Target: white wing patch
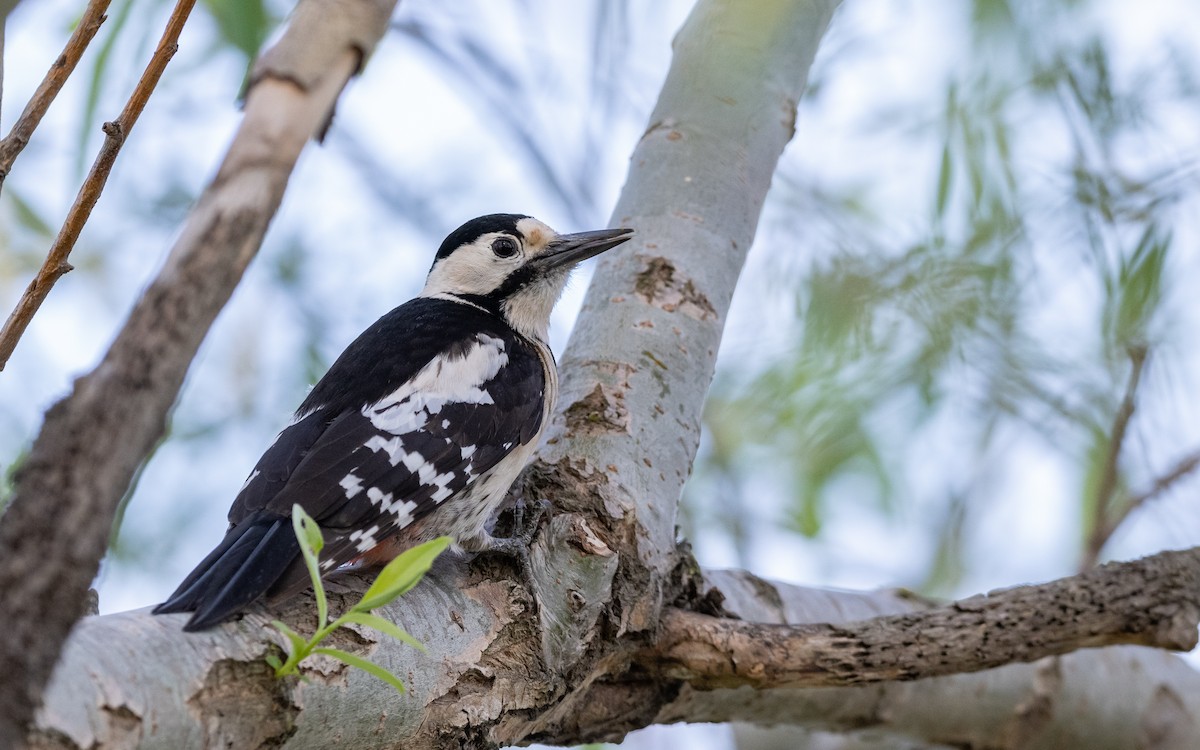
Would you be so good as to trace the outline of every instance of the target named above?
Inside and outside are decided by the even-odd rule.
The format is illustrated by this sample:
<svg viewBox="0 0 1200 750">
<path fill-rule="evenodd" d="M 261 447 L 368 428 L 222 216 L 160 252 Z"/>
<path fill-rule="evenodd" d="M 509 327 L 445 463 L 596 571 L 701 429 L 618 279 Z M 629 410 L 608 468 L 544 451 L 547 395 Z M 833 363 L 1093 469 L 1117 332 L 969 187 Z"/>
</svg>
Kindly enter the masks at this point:
<svg viewBox="0 0 1200 750">
<path fill-rule="evenodd" d="M 434 485 L 444 489 L 454 478 L 452 473 L 438 473 L 436 467 L 427 461 L 417 453 L 406 453 L 403 459 L 404 465 L 412 472 L 417 475 L 421 484 L 427 486 Z"/>
<path fill-rule="evenodd" d="M 357 542 L 356 547 L 359 552 L 367 552 L 378 544 L 378 540 L 375 539 L 375 534 L 380 531 L 380 526 L 377 524 L 366 530 L 357 530 L 351 533 L 349 537 L 350 541 Z"/>
<path fill-rule="evenodd" d="M 395 436 L 387 440 L 381 436 L 377 435 L 370 438 L 365 444 L 366 448 L 376 452 L 382 451 L 388 454 L 390 463 L 394 466 L 399 464 L 404 458 L 406 454 L 403 449 L 403 445 L 400 437 Z"/>
<path fill-rule="evenodd" d="M 364 407 L 362 414 L 377 428 L 395 435 L 400 435 L 421 429 L 448 403 L 492 404 L 492 396 L 480 387 L 492 379 L 509 360 L 503 340 L 481 333 L 463 358 L 448 359 L 439 357 L 430 362 L 412 378 L 395 391 L 374 404 Z"/>
<path fill-rule="evenodd" d="M 345 475 L 340 481 L 339 484 L 345 491 L 347 499 L 351 499 L 358 495 L 363 490 L 362 479 L 352 473 Z"/>
<path fill-rule="evenodd" d="M 396 517 L 397 528 L 404 528 L 414 520 L 413 511 L 417 508 L 417 504 L 408 500 L 393 500 L 393 493 L 385 493 L 377 488 L 373 487 L 368 489 L 367 496 L 371 503 L 379 506 L 381 513 L 393 513 Z"/>
</svg>

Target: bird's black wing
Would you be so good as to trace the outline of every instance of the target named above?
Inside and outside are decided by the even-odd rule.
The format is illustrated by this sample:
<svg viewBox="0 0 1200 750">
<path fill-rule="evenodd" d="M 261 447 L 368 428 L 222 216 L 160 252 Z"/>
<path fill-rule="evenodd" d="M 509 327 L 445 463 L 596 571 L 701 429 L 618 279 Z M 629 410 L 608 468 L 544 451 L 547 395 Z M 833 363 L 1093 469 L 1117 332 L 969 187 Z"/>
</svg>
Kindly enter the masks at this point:
<svg viewBox="0 0 1200 750">
<path fill-rule="evenodd" d="M 186 629 L 199 630 L 228 618 L 287 578 L 293 578 L 302 564 L 290 521 L 292 504 L 297 503 L 322 526 L 328 543 L 321 557 L 323 570 L 334 569 L 432 511 L 537 434 L 542 416 L 544 374 L 532 346 L 494 318 L 467 305 L 446 301 L 417 299 L 385 316 L 347 349 L 306 400 L 296 421 L 284 430 L 259 461 L 230 510 L 231 528 L 225 539 L 155 612 L 195 611 Z M 395 341 L 397 351 L 379 350 L 378 341 Z M 430 302 L 449 307 L 430 311 Z M 363 377 L 363 371 L 373 369 L 376 377 Z"/>
</svg>

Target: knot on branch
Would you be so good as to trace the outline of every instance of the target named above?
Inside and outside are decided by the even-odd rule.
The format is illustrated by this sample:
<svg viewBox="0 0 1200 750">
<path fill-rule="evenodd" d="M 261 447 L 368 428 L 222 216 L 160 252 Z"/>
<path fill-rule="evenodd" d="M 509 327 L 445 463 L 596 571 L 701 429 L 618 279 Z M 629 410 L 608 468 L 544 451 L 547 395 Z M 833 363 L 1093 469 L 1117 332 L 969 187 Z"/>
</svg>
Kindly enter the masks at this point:
<svg viewBox="0 0 1200 750">
<path fill-rule="evenodd" d="M 123 143 L 125 136 L 123 125 L 118 121 L 105 121 L 102 126 L 102 130 L 107 137 L 120 143 Z"/>
</svg>

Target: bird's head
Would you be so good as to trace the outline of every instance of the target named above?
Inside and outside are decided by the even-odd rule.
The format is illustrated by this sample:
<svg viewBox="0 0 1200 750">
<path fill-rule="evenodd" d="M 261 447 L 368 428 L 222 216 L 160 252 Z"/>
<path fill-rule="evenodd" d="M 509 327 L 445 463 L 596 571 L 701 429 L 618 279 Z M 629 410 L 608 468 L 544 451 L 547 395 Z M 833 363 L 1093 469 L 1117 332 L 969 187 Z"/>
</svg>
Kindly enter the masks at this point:
<svg viewBox="0 0 1200 750">
<path fill-rule="evenodd" d="M 515 214 L 492 214 L 468 221 L 449 235 L 439 248 L 421 297 L 450 297 L 477 305 L 502 316 L 517 331 L 532 338 L 545 339 L 551 310 L 564 289 L 571 269 L 578 263 L 624 242 L 632 237 L 632 230 L 625 228 L 560 235 L 545 224 L 531 217 Z"/>
</svg>

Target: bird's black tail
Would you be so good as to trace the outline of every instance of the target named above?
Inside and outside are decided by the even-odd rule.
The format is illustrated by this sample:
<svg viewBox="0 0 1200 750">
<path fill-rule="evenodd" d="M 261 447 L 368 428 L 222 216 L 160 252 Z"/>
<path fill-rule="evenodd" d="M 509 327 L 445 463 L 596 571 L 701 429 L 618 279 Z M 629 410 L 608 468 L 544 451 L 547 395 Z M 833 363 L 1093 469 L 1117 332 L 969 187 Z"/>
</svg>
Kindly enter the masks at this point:
<svg viewBox="0 0 1200 750">
<path fill-rule="evenodd" d="M 230 530 L 220 544 L 193 570 L 168 599 L 153 610 L 154 615 L 189 611 L 195 613 L 183 629 L 187 631 L 203 630 L 227 620 L 264 595 L 301 559 L 299 545 L 289 519 L 272 514 L 255 514 Z"/>
</svg>

